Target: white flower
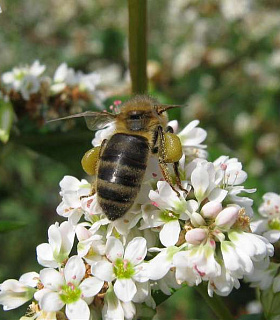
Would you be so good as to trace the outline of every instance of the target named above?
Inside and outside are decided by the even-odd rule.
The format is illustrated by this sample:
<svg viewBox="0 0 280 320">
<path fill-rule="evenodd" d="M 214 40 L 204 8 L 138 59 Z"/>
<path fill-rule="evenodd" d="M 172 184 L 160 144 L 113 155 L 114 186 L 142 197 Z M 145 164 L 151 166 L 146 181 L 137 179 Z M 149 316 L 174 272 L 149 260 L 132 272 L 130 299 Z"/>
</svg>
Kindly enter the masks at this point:
<svg viewBox="0 0 280 320">
<path fill-rule="evenodd" d="M 114 291 L 118 299 L 124 302 L 132 301 L 136 295 L 138 290 L 137 285 L 139 286 L 144 282 L 148 282 L 148 275 L 143 261 L 146 256 L 147 250 L 145 238 L 137 237 L 129 242 L 125 250 L 120 240 L 113 237 L 109 237 L 106 244 L 106 256 L 108 260 L 101 261 L 92 266 L 92 274 L 105 281 L 110 282 L 116 280 L 114 284 Z"/>
<path fill-rule="evenodd" d="M 273 243 L 277 242 L 280 238 L 280 197 L 278 194 L 270 192 L 271 193 L 266 193 L 263 197 L 263 202 L 259 208 L 259 212 L 263 218 L 259 220 L 251 222 L 252 231 L 258 234 L 262 235 L 269 240 L 269 242 Z"/>
<path fill-rule="evenodd" d="M 2 77 L 3 84 L 10 90 L 11 89 L 16 91 L 20 93 L 25 100 L 29 100 L 31 94 L 39 92 L 41 81 L 43 80 L 41 77 L 42 73 L 44 72 L 46 67 L 44 65 L 40 65 L 39 61 L 36 60 L 31 66 L 20 67 L 20 68 L 16 67 L 11 71 L 3 74 Z"/>
<path fill-rule="evenodd" d="M 219 185 L 222 179 L 221 173 L 216 171 L 213 164 L 205 160 L 197 159 L 188 164 L 187 169 L 188 174 L 189 174 L 194 191 L 194 195 L 200 204 L 204 199 L 209 198 L 207 200 L 220 202 L 223 201 L 227 194 L 227 191 L 220 188 Z"/>
<path fill-rule="evenodd" d="M 0 286 L 0 302 L 3 306 L 3 310 L 7 311 L 8 310 L 14 309 L 22 305 L 26 302 L 31 299 L 36 291 L 34 287 L 36 287 L 38 283 L 39 278 L 39 274 L 35 272 L 30 272 L 22 275 L 18 280 L 10 279 L 3 282 Z"/>
<path fill-rule="evenodd" d="M 160 181 L 157 183 L 158 191 L 150 190 L 149 197 L 152 202 L 153 206 L 147 205 L 142 206 L 143 218 L 143 222 L 140 229 L 151 228 L 156 228 L 162 226 L 159 236 L 161 243 L 166 247 L 170 246 L 175 245 L 179 238 L 180 233 L 181 229 L 179 219 L 187 220 L 188 218 L 187 214 L 185 213 L 187 206 L 186 200 L 182 197 L 179 198 L 174 190 L 170 186 L 166 181 Z"/>
<path fill-rule="evenodd" d="M 52 312 L 61 310 L 65 304 L 66 306 L 65 313 L 69 320 L 83 319 L 88 320 L 90 315 L 90 311 L 88 305 L 92 302 L 94 297 L 101 289 L 104 282 L 94 277 L 85 278 L 84 280 L 86 269 L 83 260 L 77 256 L 72 256 L 67 262 L 62 273 L 54 269 L 48 268 L 41 270 L 40 275 L 40 279 L 45 288 L 36 292 L 35 297 L 38 302 L 41 309 L 47 312 Z"/>
<path fill-rule="evenodd" d="M 92 141 L 93 146 L 99 146 L 101 145 L 103 140 L 105 139 L 109 139 L 113 134 L 115 130 L 115 126 L 114 123 L 111 123 L 103 129 L 96 131 L 94 139 Z"/>
<path fill-rule="evenodd" d="M 90 195 L 91 191 L 91 185 L 83 178 L 80 182 L 77 178 L 70 176 L 65 176 L 60 182 L 61 191 L 60 194 L 62 197 L 62 201 L 57 208 L 57 213 L 62 216 L 68 218 L 71 223 L 76 224 L 79 220 L 84 212 L 81 207 L 82 207 L 81 201 L 81 197 Z"/>
<path fill-rule="evenodd" d="M 273 283 L 273 286 L 278 285 L 279 281 L 278 284 L 275 280 L 275 277 L 277 273 L 279 268 L 279 264 L 273 263 L 265 263 L 269 261 L 267 260 L 264 262 L 262 261 L 258 263 L 255 263 L 254 269 L 253 273 L 250 274 L 245 277 L 246 282 L 250 282 L 250 286 L 261 288 L 259 289 L 264 290 L 268 289 Z M 272 290 L 275 292 L 277 291 Z"/>
<path fill-rule="evenodd" d="M 50 226 L 48 230 L 48 239 L 49 243 L 45 243 L 38 245 L 36 250 L 37 252 L 37 259 L 40 264 L 45 267 L 50 267 L 55 268 L 59 266 L 67 259 L 70 252 L 72 248 L 74 241 L 75 232 L 73 226 L 70 222 L 65 221 L 60 225 L 57 223 Z"/>
</svg>

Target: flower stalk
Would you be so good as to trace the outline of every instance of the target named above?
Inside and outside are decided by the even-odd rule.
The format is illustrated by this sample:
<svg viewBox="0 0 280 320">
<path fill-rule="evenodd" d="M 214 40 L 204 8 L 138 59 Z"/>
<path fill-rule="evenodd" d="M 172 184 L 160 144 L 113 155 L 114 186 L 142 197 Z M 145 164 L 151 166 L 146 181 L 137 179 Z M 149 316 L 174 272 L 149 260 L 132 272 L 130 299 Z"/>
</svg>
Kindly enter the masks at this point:
<svg viewBox="0 0 280 320">
<path fill-rule="evenodd" d="M 132 94 L 142 94 L 147 92 L 147 0 L 128 0 L 129 27 L 129 64 L 132 87 Z"/>
<path fill-rule="evenodd" d="M 214 312 L 218 319 L 223 320 L 225 319 L 230 320 L 234 320 L 234 318 L 225 304 L 221 299 L 221 298 L 216 295 L 213 295 L 213 297 L 210 297 L 207 292 L 207 288 L 206 284 L 203 283 L 194 287 L 197 291 L 212 310 Z"/>
</svg>

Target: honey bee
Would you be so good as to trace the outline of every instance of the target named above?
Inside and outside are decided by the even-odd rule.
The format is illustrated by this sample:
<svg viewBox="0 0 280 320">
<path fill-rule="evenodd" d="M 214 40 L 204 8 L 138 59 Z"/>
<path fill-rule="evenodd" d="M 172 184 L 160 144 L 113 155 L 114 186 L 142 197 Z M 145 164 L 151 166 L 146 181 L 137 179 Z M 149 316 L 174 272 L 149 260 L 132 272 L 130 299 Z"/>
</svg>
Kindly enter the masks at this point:
<svg viewBox="0 0 280 320">
<path fill-rule="evenodd" d="M 92 130 L 102 129 L 112 122 L 115 124 L 115 130 L 113 135 L 107 140 L 103 140 L 101 146 L 96 147 L 86 152 L 82 160 L 82 165 L 85 171 L 91 175 L 96 175 L 96 179 L 93 185 L 93 193 L 97 192 L 97 201 L 108 219 L 113 221 L 123 216 L 133 205 L 140 190 L 141 185 L 146 169 L 149 157 L 153 154 L 157 155 L 159 164 L 164 178 L 179 197 L 179 193 L 175 188 L 171 178 L 167 164 L 172 163 L 175 174 L 177 187 L 182 190 L 186 191 L 183 187 L 180 180 L 178 166 L 179 161 L 182 156 L 182 147 L 179 138 L 173 132 L 172 128 L 167 126 L 168 120 L 166 110 L 179 106 L 169 105 L 162 105 L 156 100 L 145 95 L 138 95 L 123 104 L 119 113 L 115 114 L 107 112 L 93 112 L 89 111 L 50 121 L 69 119 L 79 117 L 85 117 L 88 128 Z"/>
</svg>

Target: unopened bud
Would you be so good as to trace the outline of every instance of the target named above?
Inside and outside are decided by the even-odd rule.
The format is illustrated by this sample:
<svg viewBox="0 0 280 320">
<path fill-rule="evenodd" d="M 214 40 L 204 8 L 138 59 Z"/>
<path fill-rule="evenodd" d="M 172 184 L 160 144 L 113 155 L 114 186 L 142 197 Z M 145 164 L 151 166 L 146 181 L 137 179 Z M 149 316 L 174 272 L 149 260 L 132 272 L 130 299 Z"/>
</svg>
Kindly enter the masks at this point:
<svg viewBox="0 0 280 320">
<path fill-rule="evenodd" d="M 197 212 L 193 212 L 191 218 L 191 222 L 194 227 L 197 227 L 205 225 L 206 223 L 202 216 L 198 213 Z"/>
<path fill-rule="evenodd" d="M 186 233 L 185 238 L 187 242 L 194 245 L 198 245 L 202 243 L 205 239 L 207 236 L 207 231 L 201 228 L 196 228 L 191 230 Z"/>
<path fill-rule="evenodd" d="M 218 215 L 215 220 L 215 223 L 217 226 L 229 229 L 236 221 L 238 217 L 239 208 L 233 206 L 229 206 L 221 211 Z"/>
<path fill-rule="evenodd" d="M 214 201 L 210 201 L 203 206 L 201 210 L 201 214 L 206 218 L 216 218 L 216 217 L 222 210 L 222 204 L 220 202 Z"/>
</svg>

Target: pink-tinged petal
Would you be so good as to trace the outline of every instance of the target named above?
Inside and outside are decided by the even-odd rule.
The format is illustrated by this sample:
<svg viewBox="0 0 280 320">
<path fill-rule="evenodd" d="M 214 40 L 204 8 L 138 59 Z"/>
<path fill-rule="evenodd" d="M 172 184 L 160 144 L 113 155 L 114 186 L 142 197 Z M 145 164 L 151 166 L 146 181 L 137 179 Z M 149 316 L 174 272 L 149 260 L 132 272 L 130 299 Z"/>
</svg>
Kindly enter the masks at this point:
<svg viewBox="0 0 280 320">
<path fill-rule="evenodd" d="M 206 218 L 215 218 L 222 209 L 222 204 L 220 202 L 214 201 L 210 201 L 203 206 L 201 210 L 201 214 Z"/>
<path fill-rule="evenodd" d="M 35 272 L 29 272 L 24 274 L 19 278 L 19 282 L 20 282 L 26 285 L 33 287 L 37 286 L 39 278 L 39 274 Z"/>
<path fill-rule="evenodd" d="M 64 274 L 66 282 L 67 283 L 71 282 L 69 283 L 79 284 L 85 275 L 86 270 L 85 265 L 83 261 L 80 257 L 76 256 L 72 256 L 67 262 L 64 270 Z"/>
<path fill-rule="evenodd" d="M 58 311 L 62 309 L 64 305 L 64 304 L 60 298 L 58 293 L 56 292 L 48 292 L 41 299 L 39 304 L 41 309 L 47 312 L 56 311 Z"/>
<path fill-rule="evenodd" d="M 82 291 L 82 296 L 85 297 L 92 297 L 96 295 L 101 289 L 103 287 L 104 281 L 99 279 L 95 277 L 90 277 L 92 278 L 87 278 L 84 280 L 82 282 L 79 287 Z"/>
<path fill-rule="evenodd" d="M 59 272 L 58 271 L 51 268 L 46 268 L 40 271 L 40 279 L 45 288 L 47 288 L 51 290 L 58 291 L 61 286 L 65 284 L 65 281 L 63 275 Z"/>
<path fill-rule="evenodd" d="M 129 260 L 133 265 L 137 265 L 143 261 L 146 256 L 147 252 L 147 244 L 146 239 L 145 239 L 142 237 L 137 237 L 128 243 L 128 244 L 125 251 L 124 258 L 125 259 Z"/>
<path fill-rule="evenodd" d="M 103 280 L 109 282 L 113 281 L 115 278 L 115 276 L 113 272 L 113 266 L 110 262 L 106 261 L 100 261 L 93 265 L 92 268 L 92 274 L 101 280 Z"/>
<path fill-rule="evenodd" d="M 233 206 L 229 206 L 222 210 L 217 216 L 215 220 L 215 224 L 220 227 L 222 228 L 229 229 L 236 221 L 237 220 L 240 207 Z"/>
<path fill-rule="evenodd" d="M 38 245 L 36 249 L 37 256 L 37 260 L 39 264 L 45 267 L 53 268 L 57 268 L 58 267 L 58 263 L 55 260 L 53 255 L 53 251 L 50 245 L 51 244 L 45 243 Z"/>
<path fill-rule="evenodd" d="M 90 312 L 89 308 L 87 304 L 84 300 L 81 299 L 73 303 L 71 303 L 66 305 L 66 315 L 69 320 L 89 320 L 90 318 Z"/>
<path fill-rule="evenodd" d="M 205 229 L 199 228 L 195 228 L 190 230 L 186 233 L 185 238 L 187 242 L 194 245 L 198 245 L 202 243 L 206 239 L 207 235 L 207 231 Z"/>
<path fill-rule="evenodd" d="M 165 224 L 159 234 L 161 243 L 166 247 L 172 246 L 176 244 L 179 238 L 180 230 L 180 225 L 178 220 L 174 220 Z"/>
<path fill-rule="evenodd" d="M 122 258 L 124 253 L 124 248 L 120 240 L 115 238 L 116 237 L 109 237 L 106 244 L 106 255 L 109 260 L 113 262 L 114 261 L 118 258 Z"/>
<path fill-rule="evenodd" d="M 116 295 L 121 301 L 126 302 L 132 301 L 133 298 L 137 291 L 135 283 L 130 279 L 117 279 L 114 285 L 114 291 Z"/>
</svg>

